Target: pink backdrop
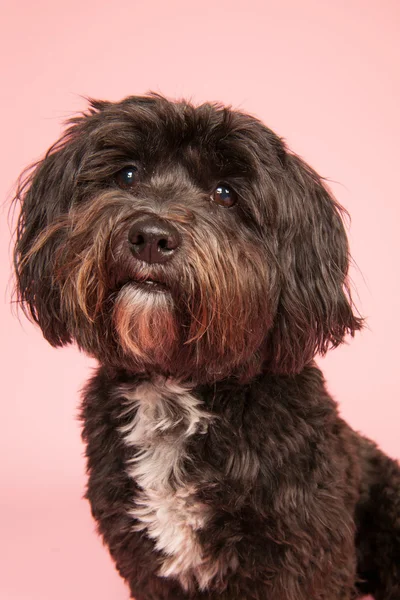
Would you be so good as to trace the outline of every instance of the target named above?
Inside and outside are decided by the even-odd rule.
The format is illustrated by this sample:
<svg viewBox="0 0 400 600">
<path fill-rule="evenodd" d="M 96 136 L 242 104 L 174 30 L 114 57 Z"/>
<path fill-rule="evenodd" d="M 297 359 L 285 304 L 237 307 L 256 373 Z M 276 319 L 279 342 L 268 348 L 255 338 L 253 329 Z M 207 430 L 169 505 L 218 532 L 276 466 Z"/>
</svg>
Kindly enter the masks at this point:
<svg viewBox="0 0 400 600">
<path fill-rule="evenodd" d="M 377 440 L 390 455 L 399 457 L 399 306 L 400 215 L 398 185 L 400 124 L 399 119 L 399 27 L 400 5 L 397 0 L 338 0 L 334 2 L 251 0 L 246 2 L 205 0 L 196 6 L 186 0 L 125 1 L 113 2 L 39 0 L 21 3 L 3 1 L 0 15 L 1 31 L 2 82 L 1 199 L 10 197 L 14 180 L 25 165 L 38 158 L 59 135 L 62 120 L 86 105 L 80 95 L 114 100 L 151 89 L 173 97 L 188 96 L 197 101 L 218 99 L 258 115 L 321 173 L 334 181 L 333 190 L 352 215 L 350 238 L 356 265 L 352 272 L 363 314 L 367 316 L 369 327 L 348 345 L 333 352 L 321 364 L 344 416 L 357 429 Z M 55 351 L 44 342 L 40 333 L 22 318 L 22 325 L 10 314 L 10 284 L 2 295 L 1 315 L 2 389 L 1 420 L 0 597 L 6 600 L 111 600 L 128 599 L 128 594 L 95 534 L 87 503 L 81 499 L 84 486 L 84 461 L 77 420 L 78 392 L 92 364 L 74 348 Z M 0 243 L 2 254 L 0 266 L 4 289 L 9 279 L 9 233 L 6 202 L 2 210 Z"/>
</svg>

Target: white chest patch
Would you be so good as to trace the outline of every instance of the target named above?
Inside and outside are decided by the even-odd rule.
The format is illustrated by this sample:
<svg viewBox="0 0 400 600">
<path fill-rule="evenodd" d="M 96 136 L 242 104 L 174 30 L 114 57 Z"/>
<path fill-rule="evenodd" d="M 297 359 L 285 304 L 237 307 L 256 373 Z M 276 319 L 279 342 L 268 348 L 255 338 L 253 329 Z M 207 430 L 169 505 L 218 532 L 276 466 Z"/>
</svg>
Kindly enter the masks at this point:
<svg viewBox="0 0 400 600">
<path fill-rule="evenodd" d="M 185 471 L 186 447 L 188 439 L 196 433 L 205 433 L 213 417 L 202 408 L 202 402 L 191 394 L 191 389 L 169 379 L 159 379 L 138 384 L 134 387 L 127 385 L 118 388 L 118 396 L 126 398 L 128 407 L 123 414 L 134 413 L 132 421 L 121 429 L 126 444 L 135 448 L 135 453 L 127 466 L 128 475 L 141 487 L 130 513 L 135 520 L 135 530 L 145 532 L 155 543 L 156 548 L 165 556 L 158 575 L 178 579 L 184 589 L 190 589 L 195 582 L 203 591 L 221 571 L 219 561 L 212 561 L 204 555 L 196 533 L 207 525 L 210 513 L 210 508 L 196 499 L 196 485 L 188 483 Z"/>
</svg>

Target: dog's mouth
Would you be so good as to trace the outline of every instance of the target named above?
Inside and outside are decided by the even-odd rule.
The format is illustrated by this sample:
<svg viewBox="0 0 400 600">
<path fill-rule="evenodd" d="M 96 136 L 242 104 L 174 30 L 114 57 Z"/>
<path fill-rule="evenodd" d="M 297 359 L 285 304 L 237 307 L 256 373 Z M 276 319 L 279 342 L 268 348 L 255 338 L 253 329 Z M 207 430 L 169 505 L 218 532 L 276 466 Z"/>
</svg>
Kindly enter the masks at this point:
<svg viewBox="0 0 400 600">
<path fill-rule="evenodd" d="M 134 284 L 149 292 L 166 293 L 168 289 L 165 283 L 155 279 L 147 278 L 148 279 L 134 280 L 133 281 Z"/>
<path fill-rule="evenodd" d="M 131 277 L 122 281 L 121 281 L 118 287 L 120 289 L 128 285 L 133 286 L 146 292 L 151 293 L 165 293 L 169 291 L 168 287 L 165 282 L 155 278 L 151 277 Z"/>
</svg>

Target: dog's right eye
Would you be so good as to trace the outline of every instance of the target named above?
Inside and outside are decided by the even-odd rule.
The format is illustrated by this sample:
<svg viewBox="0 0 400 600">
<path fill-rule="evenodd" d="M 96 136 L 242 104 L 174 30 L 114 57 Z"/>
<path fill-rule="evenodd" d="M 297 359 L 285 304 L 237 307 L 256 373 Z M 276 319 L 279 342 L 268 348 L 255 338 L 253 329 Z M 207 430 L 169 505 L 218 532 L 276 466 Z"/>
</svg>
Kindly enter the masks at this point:
<svg viewBox="0 0 400 600">
<path fill-rule="evenodd" d="M 115 176 L 115 180 L 118 186 L 124 189 L 129 189 L 133 187 L 138 182 L 139 178 L 139 173 L 137 167 L 133 166 L 127 166 L 120 170 Z"/>
<path fill-rule="evenodd" d="M 220 183 L 215 189 L 211 197 L 212 200 L 219 205 L 225 208 L 230 208 L 235 204 L 237 200 L 237 196 L 235 192 L 229 187 L 223 183 Z"/>
</svg>

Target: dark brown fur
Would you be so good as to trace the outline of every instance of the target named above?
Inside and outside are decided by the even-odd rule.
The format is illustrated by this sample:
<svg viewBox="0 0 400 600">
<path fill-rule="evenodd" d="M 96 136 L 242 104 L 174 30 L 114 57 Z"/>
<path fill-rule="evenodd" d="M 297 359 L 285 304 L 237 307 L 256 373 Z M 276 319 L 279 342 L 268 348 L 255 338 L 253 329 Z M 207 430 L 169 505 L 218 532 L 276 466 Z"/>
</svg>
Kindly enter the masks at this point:
<svg viewBox="0 0 400 600">
<path fill-rule="evenodd" d="M 89 471 L 88 495 L 99 529 L 136 600 L 220 599 L 225 600 L 348 600 L 363 592 L 374 593 L 376 600 L 400 600 L 400 471 L 398 465 L 341 420 L 312 359 L 361 329 L 362 321 L 354 312 L 347 281 L 349 253 L 340 207 L 320 177 L 256 118 L 210 103 L 198 107 L 151 95 L 112 103 L 92 101 L 90 111 L 72 120 L 65 134 L 21 181 L 15 198 L 21 203 L 15 253 L 18 299 L 52 345 L 59 346 L 75 341 L 81 349 L 98 359 L 101 367 L 85 390 L 82 413 Z M 139 491 L 124 469 L 133 452 L 123 444 L 120 432 L 124 422 L 120 384 L 135 385 L 159 376 L 189 384 L 212 418 L 206 434 L 191 436 L 186 447 L 185 485 L 197 487 L 193 498 L 213 514 L 197 536 L 205 557 L 222 567 L 209 589 L 201 591 L 195 582 L 185 591 L 175 579 L 156 575 L 162 555 L 144 532 L 134 532 L 128 510 Z M 132 256 L 127 238 L 132 222 L 154 216 L 171 224 L 179 234 L 180 247 L 169 262 L 149 264 Z M 220 181 L 236 191 L 238 202 L 230 208 L 221 207 L 209 198 Z M 138 182 L 129 189 L 120 189 L 115 174 L 130 164 L 138 168 Z M 139 284 L 151 277 L 169 292 L 146 296 Z M 180 423 L 172 409 L 171 422 Z"/>
</svg>

